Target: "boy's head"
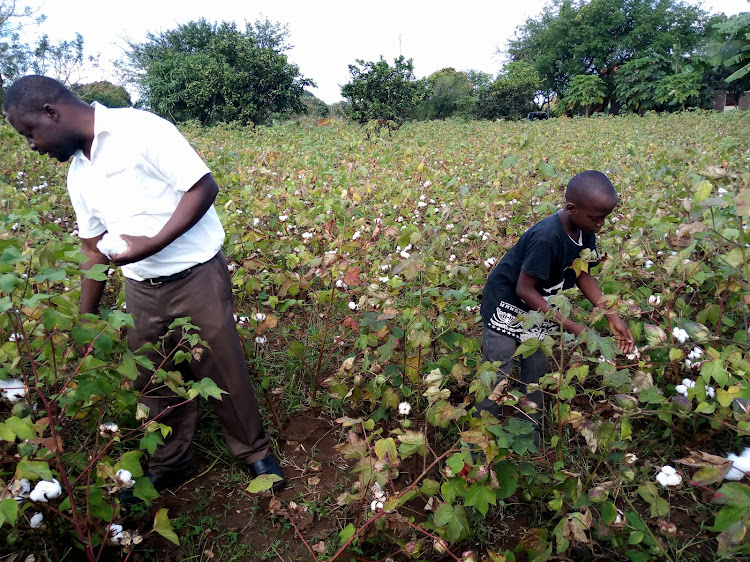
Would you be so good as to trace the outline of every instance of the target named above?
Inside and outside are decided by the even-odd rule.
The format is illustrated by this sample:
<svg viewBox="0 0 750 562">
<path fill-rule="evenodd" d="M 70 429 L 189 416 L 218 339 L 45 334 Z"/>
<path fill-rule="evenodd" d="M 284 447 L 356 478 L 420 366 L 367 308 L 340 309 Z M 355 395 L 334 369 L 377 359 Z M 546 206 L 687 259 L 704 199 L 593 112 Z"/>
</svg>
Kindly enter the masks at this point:
<svg viewBox="0 0 750 562">
<path fill-rule="evenodd" d="M 593 170 L 587 170 L 576 175 L 567 183 L 565 210 L 573 224 L 579 229 L 585 232 L 598 232 L 603 225 L 606 217 L 612 212 L 618 201 L 618 196 L 611 182 L 604 173 Z"/>
<path fill-rule="evenodd" d="M 11 85 L 6 94 L 4 108 L 9 123 L 22 135 L 26 138 L 31 149 L 64 162 L 68 160 L 82 144 L 84 140 L 80 122 L 74 108 L 82 103 L 60 82 L 45 76 L 30 75 L 19 79 Z"/>
</svg>

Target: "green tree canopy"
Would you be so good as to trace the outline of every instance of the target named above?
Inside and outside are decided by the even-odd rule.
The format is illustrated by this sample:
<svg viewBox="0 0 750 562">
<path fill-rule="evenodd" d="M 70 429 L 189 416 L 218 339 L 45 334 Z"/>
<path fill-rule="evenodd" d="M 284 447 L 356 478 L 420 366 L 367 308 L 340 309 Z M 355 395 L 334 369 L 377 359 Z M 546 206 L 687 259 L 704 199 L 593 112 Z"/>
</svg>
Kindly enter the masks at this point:
<svg viewBox="0 0 750 562">
<path fill-rule="evenodd" d="M 422 102 L 426 94 L 426 81 L 415 79 L 412 60 L 401 56 L 395 59 L 392 68 L 382 57 L 376 62 L 366 62 L 358 58 L 355 65 L 348 65 L 352 81 L 342 87 L 341 93 L 350 103 L 350 117 L 362 124 L 372 120 L 385 120 L 399 125 L 412 116 L 416 107 Z"/>
<path fill-rule="evenodd" d="M 443 119 L 460 114 L 465 115 L 470 110 L 473 88 L 466 73 L 457 71 L 453 68 L 445 68 L 431 74 L 427 79 L 427 91 L 424 106 L 424 117 L 428 119 Z"/>
<path fill-rule="evenodd" d="M 493 119 L 500 117 L 511 119 L 520 119 L 536 108 L 533 100 L 536 92 L 539 88 L 541 83 L 540 77 L 536 69 L 531 65 L 525 62 L 510 62 L 505 64 L 495 80 L 488 85 L 479 89 L 478 94 L 478 117 Z"/>
<path fill-rule="evenodd" d="M 130 95 L 124 87 L 113 84 L 107 81 L 98 81 L 93 83 L 73 85 L 71 89 L 83 102 L 90 103 L 96 101 L 108 107 L 128 107 L 132 105 Z"/>
<path fill-rule="evenodd" d="M 631 60 L 655 54 L 669 55 L 676 47 L 682 55 L 693 52 L 703 39 L 710 19 L 706 11 L 678 0 L 552 0 L 537 19 L 530 19 L 517 29 L 517 38 L 509 42 L 509 52 L 513 60 L 527 62 L 535 66 L 543 79 L 545 88 L 564 96 L 572 77 L 577 75 L 596 74 L 606 81 L 610 93 L 613 88 L 612 78 L 617 68 Z"/>
<path fill-rule="evenodd" d="M 233 23 L 210 24 L 202 18 L 157 35 L 149 34 L 145 43 L 129 45 L 128 60 L 144 104 L 156 112 L 174 121 L 195 119 L 206 125 L 221 122 L 262 123 L 275 113 L 304 111 L 302 99 L 304 88 L 315 84 L 301 75 L 297 66 L 288 62 L 284 51 L 285 28 L 264 22 L 255 25 L 249 24 L 245 32 L 238 31 Z"/>
<path fill-rule="evenodd" d="M 712 27 L 712 31 L 704 46 L 703 58 L 712 65 L 717 73 L 722 76 L 732 92 L 737 94 L 750 88 L 750 12 L 745 12 L 728 19 L 717 21 Z"/>
</svg>

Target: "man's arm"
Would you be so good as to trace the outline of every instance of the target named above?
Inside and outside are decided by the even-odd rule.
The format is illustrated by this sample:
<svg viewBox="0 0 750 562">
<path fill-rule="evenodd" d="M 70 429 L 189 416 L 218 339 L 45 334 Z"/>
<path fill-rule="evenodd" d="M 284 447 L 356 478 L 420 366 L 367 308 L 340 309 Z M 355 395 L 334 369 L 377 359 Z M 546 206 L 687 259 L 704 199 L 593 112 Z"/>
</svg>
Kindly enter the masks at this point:
<svg viewBox="0 0 750 562">
<path fill-rule="evenodd" d="M 81 314 L 91 313 L 97 315 L 99 304 L 107 281 L 98 281 L 84 277 L 82 280 L 80 303 L 80 310 Z M 97 264 L 103 264 L 108 265 L 111 261 L 97 249 L 97 242 L 106 234 L 102 232 L 99 236 L 92 238 L 81 239 L 82 245 L 82 252 L 89 259 L 80 266 L 81 271 L 87 271 Z"/>
<path fill-rule="evenodd" d="M 521 271 L 516 288 L 517 295 L 529 306 L 531 310 L 537 310 L 545 314 L 551 307 L 540 293 L 536 290 L 536 283 L 540 280 L 522 270 Z M 584 326 L 566 317 L 563 323 L 563 329 L 568 332 L 578 335 L 585 330 Z M 562 320 L 562 315 L 556 311 L 555 313 L 558 320 Z"/>
<path fill-rule="evenodd" d="M 607 313 L 605 315 L 609 322 L 611 331 L 621 352 L 626 353 L 632 352 L 634 345 L 634 339 L 626 323 L 615 313 Z M 582 272 L 578 277 L 576 283 L 586 298 L 595 306 L 599 306 L 603 294 L 595 278 L 587 272 Z"/>
<path fill-rule="evenodd" d="M 152 255 L 162 250 L 195 225 L 211 207 L 218 193 L 218 186 L 210 173 L 208 173 L 195 183 L 182 197 L 171 217 L 159 232 L 152 237 L 125 235 L 120 235 L 128 244 L 128 250 L 121 254 L 111 256 L 111 261 L 116 265 L 123 265 L 139 261 Z"/>
</svg>

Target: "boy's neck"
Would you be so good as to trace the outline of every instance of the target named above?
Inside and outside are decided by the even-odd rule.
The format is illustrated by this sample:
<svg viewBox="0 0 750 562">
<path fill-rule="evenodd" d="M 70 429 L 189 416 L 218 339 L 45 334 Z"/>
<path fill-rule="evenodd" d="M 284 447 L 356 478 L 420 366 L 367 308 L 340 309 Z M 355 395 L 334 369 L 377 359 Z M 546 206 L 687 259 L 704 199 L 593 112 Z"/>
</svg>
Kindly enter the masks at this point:
<svg viewBox="0 0 750 562">
<path fill-rule="evenodd" d="M 574 225 L 569 216 L 564 209 L 560 209 L 557 213 L 562 224 L 564 229 L 570 238 L 574 240 L 578 240 L 581 234 L 580 229 Z"/>
</svg>

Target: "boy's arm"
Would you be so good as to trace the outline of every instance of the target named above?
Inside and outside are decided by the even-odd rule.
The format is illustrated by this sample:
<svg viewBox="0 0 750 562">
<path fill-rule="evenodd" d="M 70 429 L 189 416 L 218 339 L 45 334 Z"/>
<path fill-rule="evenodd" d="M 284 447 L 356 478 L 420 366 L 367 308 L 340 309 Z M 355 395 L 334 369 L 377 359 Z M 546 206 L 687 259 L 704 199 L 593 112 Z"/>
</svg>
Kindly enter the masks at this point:
<svg viewBox="0 0 750 562">
<path fill-rule="evenodd" d="M 626 323 L 615 313 L 604 314 L 609 321 L 610 329 L 616 341 L 618 347 L 622 353 L 631 353 L 634 347 L 634 339 Z M 603 294 L 595 278 L 590 274 L 586 272 L 582 272 L 578 277 L 576 283 L 586 298 L 595 306 L 599 306 Z"/>
<path fill-rule="evenodd" d="M 120 235 L 128 244 L 128 250 L 121 254 L 111 256 L 114 265 L 123 265 L 139 261 L 162 250 L 195 225 L 209 209 L 213 203 L 219 190 L 217 185 L 211 174 L 207 173 L 188 190 L 184 193 L 171 217 L 158 233 L 152 237 L 140 236 Z"/>
<path fill-rule="evenodd" d="M 539 280 L 535 277 L 521 270 L 516 289 L 517 294 L 531 309 L 546 313 L 551 307 L 540 293 L 536 290 L 536 284 Z M 579 335 L 585 330 L 584 326 L 566 317 L 563 324 L 564 330 L 575 335 Z M 562 317 L 559 312 L 555 312 L 557 319 L 561 321 Z"/>
</svg>

